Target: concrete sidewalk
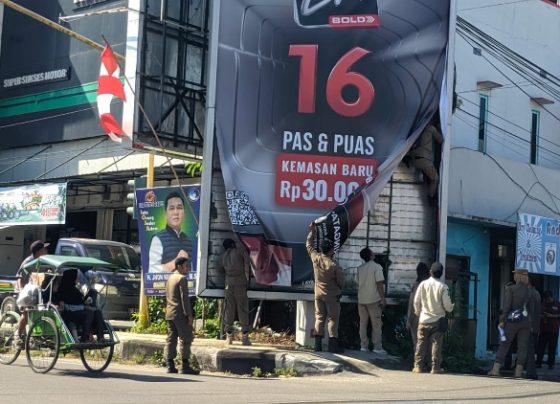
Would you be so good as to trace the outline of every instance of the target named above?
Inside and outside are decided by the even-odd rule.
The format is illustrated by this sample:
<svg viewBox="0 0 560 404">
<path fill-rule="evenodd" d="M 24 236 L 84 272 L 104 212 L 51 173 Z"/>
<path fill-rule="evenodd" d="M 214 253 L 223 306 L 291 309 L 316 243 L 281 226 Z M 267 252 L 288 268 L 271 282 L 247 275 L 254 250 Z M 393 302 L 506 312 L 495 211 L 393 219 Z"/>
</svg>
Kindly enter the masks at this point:
<svg viewBox="0 0 560 404">
<path fill-rule="evenodd" d="M 285 347 L 260 344 L 254 344 L 250 346 L 242 346 L 240 342 L 236 341 L 231 345 L 226 347 L 223 340 L 195 338 L 191 349 L 197 360 L 202 370 L 209 371 L 229 372 L 235 374 L 253 374 L 253 368 L 258 367 L 263 373 L 274 373 L 274 370 L 282 368 L 294 371 L 301 375 L 321 375 L 337 373 L 344 370 L 368 374 L 376 374 L 380 369 L 375 363 L 383 362 L 384 368 L 402 368 L 402 364 L 399 358 L 390 355 L 348 350 L 342 354 L 334 354 L 326 352 L 316 353 L 306 349 L 290 349 Z M 133 360 L 138 357 L 150 358 L 156 351 L 163 352 L 165 345 L 165 335 L 143 334 L 136 334 L 122 331 L 117 333 L 121 343 L 116 346 L 117 353 L 122 359 Z"/>
</svg>

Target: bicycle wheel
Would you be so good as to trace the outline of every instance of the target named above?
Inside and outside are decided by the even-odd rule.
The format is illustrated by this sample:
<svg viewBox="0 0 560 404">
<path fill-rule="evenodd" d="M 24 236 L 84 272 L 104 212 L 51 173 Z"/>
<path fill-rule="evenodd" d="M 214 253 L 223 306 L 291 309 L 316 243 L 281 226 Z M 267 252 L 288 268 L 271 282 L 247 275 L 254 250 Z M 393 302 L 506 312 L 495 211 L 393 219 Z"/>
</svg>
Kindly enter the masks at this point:
<svg viewBox="0 0 560 404">
<path fill-rule="evenodd" d="M 42 317 L 32 323 L 27 336 L 25 346 L 27 359 L 28 363 L 32 370 L 38 373 L 45 373 L 51 370 L 57 361 L 60 350 L 60 340 L 59 333 L 54 321 L 47 317 Z"/>
<path fill-rule="evenodd" d="M 12 364 L 18 357 L 21 351 L 21 347 L 16 346 L 15 338 L 17 334 L 18 326 L 20 317 L 17 313 L 11 312 L 5 312 L 0 318 L 0 363 L 6 365 Z"/>
<path fill-rule="evenodd" d="M 83 364 L 86 369 L 91 372 L 95 373 L 99 373 L 106 369 L 110 363 L 112 359 L 114 351 L 114 345 L 107 346 L 103 346 L 98 348 L 86 349 L 80 349 L 80 357 Z"/>
</svg>

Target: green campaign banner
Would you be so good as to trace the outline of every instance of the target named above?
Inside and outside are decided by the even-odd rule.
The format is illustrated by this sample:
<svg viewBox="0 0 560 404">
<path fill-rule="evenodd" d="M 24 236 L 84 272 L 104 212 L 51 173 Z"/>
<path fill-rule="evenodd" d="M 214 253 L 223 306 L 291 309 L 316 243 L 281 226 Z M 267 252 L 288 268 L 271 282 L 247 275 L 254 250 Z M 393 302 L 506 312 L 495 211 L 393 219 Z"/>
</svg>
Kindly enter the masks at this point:
<svg viewBox="0 0 560 404">
<path fill-rule="evenodd" d="M 143 271 L 145 295 L 164 296 L 166 281 L 174 270 L 174 262 L 178 257 L 187 257 L 192 265 L 187 277 L 189 282 L 189 293 L 193 296 L 196 288 L 198 232 L 200 201 L 200 185 L 189 185 L 180 187 L 148 188 L 136 190 L 136 216 L 138 221 L 139 239 L 141 247 L 141 258 Z"/>
</svg>

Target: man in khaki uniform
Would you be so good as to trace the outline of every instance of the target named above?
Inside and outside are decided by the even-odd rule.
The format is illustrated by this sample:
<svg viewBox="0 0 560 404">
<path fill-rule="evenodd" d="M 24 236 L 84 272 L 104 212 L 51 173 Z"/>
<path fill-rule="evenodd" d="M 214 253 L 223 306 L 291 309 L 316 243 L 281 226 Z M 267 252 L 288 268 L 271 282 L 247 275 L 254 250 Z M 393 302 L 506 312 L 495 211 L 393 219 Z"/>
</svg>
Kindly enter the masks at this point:
<svg viewBox="0 0 560 404">
<path fill-rule="evenodd" d="M 443 372 L 441 367 L 442 357 L 442 350 L 444 330 L 441 329 L 440 319 L 453 310 L 454 305 L 451 301 L 449 294 L 448 286 L 440 280 L 443 273 L 443 265 L 438 262 L 434 262 L 430 269 L 430 278 L 421 282 L 419 285 L 414 298 L 414 307 L 415 313 L 419 318 L 419 323 L 417 333 L 417 341 L 414 362 L 413 373 L 422 373 L 422 365 L 425 361 L 426 355 L 431 342 L 432 350 L 431 354 L 432 364 L 431 374 L 438 374 Z"/>
<path fill-rule="evenodd" d="M 247 290 L 250 274 L 250 264 L 249 257 L 246 250 L 242 247 L 238 248 L 233 240 L 228 238 L 224 240 L 223 245 L 225 251 L 219 258 L 216 266 L 218 271 L 225 273 L 225 303 L 224 326 L 226 333 L 226 345 L 232 344 L 233 338 L 233 323 L 235 319 L 236 313 L 241 327 L 243 345 L 251 345 L 248 335 L 249 330 L 248 303 Z"/>
<path fill-rule="evenodd" d="M 382 347 L 382 311 L 385 305 L 384 288 L 384 278 L 382 266 L 373 261 L 376 255 L 367 247 L 360 251 L 360 256 L 364 263 L 357 268 L 358 282 L 358 312 L 360 320 L 359 332 L 361 343 L 361 351 L 365 352 L 369 351 L 369 341 L 367 335 L 367 326 L 371 319 L 372 334 L 373 352 L 379 354 L 386 354 L 386 352 Z"/>
<path fill-rule="evenodd" d="M 443 138 L 441 134 L 434 125 L 430 124 L 424 130 L 417 141 L 416 145 L 411 149 L 410 153 L 413 165 L 420 170 L 427 178 L 429 182 L 428 195 L 430 199 L 434 198 L 437 190 L 439 178 L 437 170 L 434 166 L 433 141 L 435 141 L 439 144 L 443 143 Z"/>
<path fill-rule="evenodd" d="M 343 348 L 338 344 L 338 326 L 339 322 L 341 289 L 343 285 L 343 275 L 342 270 L 338 264 L 333 260 L 334 252 L 334 246 L 331 240 L 323 240 L 320 246 L 320 252 L 313 247 L 316 231 L 315 226 L 312 222 L 309 226 L 309 231 L 306 242 L 306 248 L 313 264 L 315 284 L 315 326 L 314 330 L 315 340 L 315 351 L 322 351 L 322 340 L 324 331 L 325 319 L 327 319 L 327 328 L 329 336 L 328 348 L 329 352 L 339 353 L 343 352 Z"/>
<path fill-rule="evenodd" d="M 199 374 L 199 371 L 194 369 L 190 366 L 189 361 L 193 336 L 193 315 L 189 298 L 188 283 L 185 277 L 189 271 L 190 265 L 188 258 L 180 257 L 175 260 L 175 266 L 176 270 L 168 279 L 166 285 L 166 299 L 167 343 L 167 355 L 168 373 L 177 373 L 178 371 L 175 367 L 174 360 L 177 355 L 177 341 L 179 338 L 181 346 L 182 368 L 181 373 L 194 375 Z"/>
<path fill-rule="evenodd" d="M 503 329 L 506 337 L 505 341 L 501 341 L 496 356 L 496 360 L 488 375 L 493 376 L 499 376 L 501 368 L 505 362 L 505 358 L 512 342 L 517 336 L 517 362 L 514 373 L 514 377 L 518 378 L 522 376 L 523 370 L 526 363 L 528 346 L 530 338 L 531 326 L 531 315 L 534 311 L 534 301 L 532 292 L 529 287 L 528 270 L 519 268 L 514 271 L 514 276 L 515 284 L 506 287 L 505 292 L 504 303 L 500 317 L 499 328 Z M 520 320 L 512 320 L 511 313 L 517 310 L 524 312 Z"/>
</svg>

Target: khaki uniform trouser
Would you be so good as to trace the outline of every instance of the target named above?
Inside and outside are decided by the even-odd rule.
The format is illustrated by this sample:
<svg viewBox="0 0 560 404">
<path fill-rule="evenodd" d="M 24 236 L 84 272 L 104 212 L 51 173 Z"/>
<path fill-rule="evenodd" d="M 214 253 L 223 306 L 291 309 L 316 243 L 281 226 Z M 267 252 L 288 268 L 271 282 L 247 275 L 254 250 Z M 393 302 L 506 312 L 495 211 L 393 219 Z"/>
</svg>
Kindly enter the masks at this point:
<svg viewBox="0 0 560 404">
<path fill-rule="evenodd" d="M 361 348 L 369 349 L 369 341 L 367 335 L 367 328 L 369 321 L 371 321 L 372 329 L 372 341 L 374 349 L 382 349 L 382 310 L 379 302 L 368 304 L 358 304 L 358 310 L 360 321 L 359 332 L 361 343 Z"/>
<path fill-rule="evenodd" d="M 178 319 L 174 320 L 167 320 L 167 336 L 166 340 L 167 344 L 167 359 L 172 360 L 176 358 L 177 354 L 177 342 L 179 338 L 180 348 L 181 358 L 186 359 L 190 357 L 192 340 L 193 340 L 193 333 L 192 326 L 188 325 L 187 319 Z"/>
<path fill-rule="evenodd" d="M 340 304 L 338 296 L 324 296 L 315 299 L 315 335 L 320 336 L 324 335 L 325 320 L 327 320 L 327 326 L 328 336 L 332 338 L 338 338 L 338 328 L 340 312 Z"/>
<path fill-rule="evenodd" d="M 430 197 L 434 197 L 436 193 L 439 179 L 438 173 L 437 172 L 432 161 L 423 157 L 413 157 L 413 165 L 419 169 L 429 180 L 428 193 Z"/>
<path fill-rule="evenodd" d="M 528 347 L 530 336 L 530 324 L 528 320 L 517 323 L 505 323 L 505 331 L 506 341 L 500 342 L 500 344 L 496 356 L 496 362 L 503 365 L 511 344 L 517 335 L 517 364 L 525 366 L 527 358 Z"/>
<path fill-rule="evenodd" d="M 238 319 L 243 333 L 249 332 L 248 305 L 247 289 L 245 285 L 226 285 L 225 296 L 224 330 L 230 335 L 233 331 L 233 323 L 237 314 Z"/>
<path fill-rule="evenodd" d="M 418 324 L 416 348 L 414 360 L 414 366 L 418 368 L 422 368 L 428 349 L 431 343 L 431 348 L 432 369 L 440 369 L 442 360 L 442 349 L 444 333 L 440 331 L 439 322 L 437 321 L 433 323 L 420 323 Z"/>
</svg>

